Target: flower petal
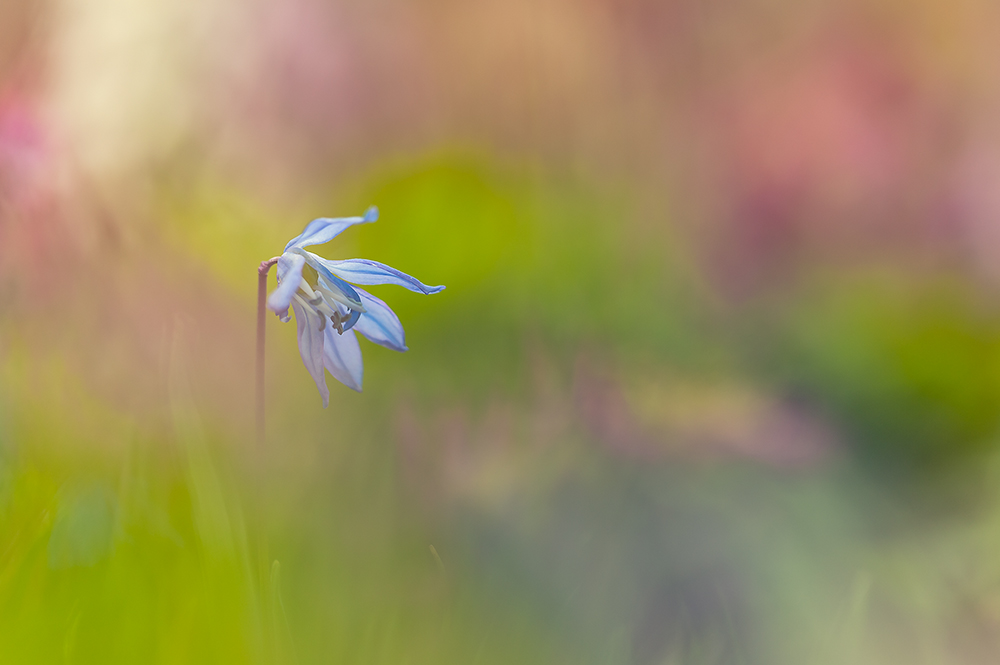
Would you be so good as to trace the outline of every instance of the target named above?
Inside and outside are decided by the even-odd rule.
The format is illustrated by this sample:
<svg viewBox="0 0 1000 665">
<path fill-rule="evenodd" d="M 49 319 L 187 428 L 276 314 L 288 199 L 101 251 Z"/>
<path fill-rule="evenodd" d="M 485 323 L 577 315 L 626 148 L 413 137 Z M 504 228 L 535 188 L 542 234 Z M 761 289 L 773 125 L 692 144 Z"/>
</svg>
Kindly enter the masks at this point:
<svg viewBox="0 0 1000 665">
<path fill-rule="evenodd" d="M 361 289 L 357 289 L 366 310 L 353 328 L 372 342 L 400 352 L 408 350 L 405 343 L 405 336 L 403 328 L 397 316 L 384 302 Z"/>
<path fill-rule="evenodd" d="M 323 244 L 331 240 L 352 225 L 375 222 L 378 218 L 378 211 L 375 206 L 371 206 L 362 217 L 328 218 L 321 218 L 311 221 L 300 235 L 290 241 L 285 248 L 285 252 L 294 247 L 300 248 L 313 245 Z"/>
<path fill-rule="evenodd" d="M 303 268 L 306 262 L 304 257 L 296 254 L 283 254 L 278 261 L 278 270 L 279 276 L 278 287 L 268 296 L 267 305 L 268 309 L 280 313 L 287 310 L 301 282 Z"/>
<path fill-rule="evenodd" d="M 320 316 L 293 300 L 291 306 L 294 312 L 297 326 L 299 351 L 303 361 L 309 373 L 315 382 L 322 398 L 324 409 L 329 403 L 329 392 L 325 382 L 324 367 L 324 332 L 321 328 Z"/>
<path fill-rule="evenodd" d="M 365 285 L 394 284 L 402 286 L 412 291 L 424 294 L 433 294 L 444 290 L 446 286 L 429 286 L 406 274 L 382 263 L 365 259 L 355 259 L 340 261 L 334 261 L 316 257 L 328 270 L 338 276 L 352 283 Z"/>
<path fill-rule="evenodd" d="M 343 324 L 344 331 L 354 328 L 357 323 L 360 319 L 362 313 L 358 310 L 348 309 L 349 315 L 347 319 Z"/>
<path fill-rule="evenodd" d="M 324 363 L 326 368 L 337 380 L 358 392 L 362 392 L 363 365 L 360 347 L 354 332 L 349 329 L 340 335 L 332 326 L 327 326 L 324 350 Z"/>
<path fill-rule="evenodd" d="M 317 271 L 321 284 L 330 291 L 329 295 L 334 300 L 354 309 L 363 310 L 363 306 L 357 293 L 351 285 L 333 273 L 323 264 L 326 260 L 310 252 L 295 247 L 292 252 L 303 257 L 308 265 Z"/>
</svg>

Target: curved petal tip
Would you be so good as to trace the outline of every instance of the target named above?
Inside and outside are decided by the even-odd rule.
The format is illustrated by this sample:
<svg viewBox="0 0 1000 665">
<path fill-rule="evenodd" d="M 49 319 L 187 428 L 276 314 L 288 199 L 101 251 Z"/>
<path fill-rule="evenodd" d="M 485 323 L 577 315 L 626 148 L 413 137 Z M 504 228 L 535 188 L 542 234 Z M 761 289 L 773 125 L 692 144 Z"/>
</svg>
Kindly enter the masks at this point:
<svg viewBox="0 0 1000 665">
<path fill-rule="evenodd" d="M 378 208 L 372 204 L 365 212 L 363 216 L 364 222 L 369 223 L 377 221 L 379 215 Z"/>
</svg>

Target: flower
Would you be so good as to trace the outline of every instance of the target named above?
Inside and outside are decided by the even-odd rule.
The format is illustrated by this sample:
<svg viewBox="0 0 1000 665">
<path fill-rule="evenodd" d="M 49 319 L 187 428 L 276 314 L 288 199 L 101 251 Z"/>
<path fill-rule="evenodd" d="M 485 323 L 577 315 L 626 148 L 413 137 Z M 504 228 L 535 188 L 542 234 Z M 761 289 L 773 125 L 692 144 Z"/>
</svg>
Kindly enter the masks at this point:
<svg viewBox="0 0 1000 665">
<path fill-rule="evenodd" d="M 336 261 L 321 258 L 303 248 L 326 243 L 352 225 L 375 222 L 379 216 L 374 205 L 360 217 L 315 219 L 307 225 L 302 233 L 290 241 L 277 261 L 278 287 L 268 296 L 267 307 L 278 315 L 282 322 L 289 322 L 289 306 L 295 314 L 300 354 L 307 369 L 318 386 L 325 409 L 330 399 L 325 379 L 324 367 L 340 382 L 357 391 L 362 391 L 363 363 L 355 330 L 373 342 L 397 351 L 406 351 L 404 332 L 398 317 L 382 300 L 351 284 L 397 284 L 417 293 L 430 294 L 441 292 L 445 286 L 427 286 L 414 278 L 381 263 L 364 259 Z"/>
</svg>

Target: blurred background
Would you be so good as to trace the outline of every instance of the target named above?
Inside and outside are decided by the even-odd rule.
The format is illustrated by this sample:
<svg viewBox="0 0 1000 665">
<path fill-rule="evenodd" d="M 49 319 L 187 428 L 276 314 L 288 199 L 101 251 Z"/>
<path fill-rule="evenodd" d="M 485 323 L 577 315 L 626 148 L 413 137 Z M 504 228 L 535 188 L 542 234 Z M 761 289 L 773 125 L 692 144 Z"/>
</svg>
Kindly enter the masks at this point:
<svg viewBox="0 0 1000 665">
<path fill-rule="evenodd" d="M 764 665 L 995 663 L 1000 657 L 1000 85 L 1000 6 L 989 0 L 423 0 L 3 0 L 0 4 L 0 661 L 7 663 L 215 663 Z M 267 442 L 255 446 L 253 400 L 256 269 L 315 217 L 357 215 L 374 203 L 382 217 L 315 249 L 326 258 L 374 258 L 448 290 L 426 298 L 393 286 L 372 287 L 403 319 L 410 351 L 402 355 L 362 341 L 367 378 L 361 395 L 333 381 L 326 411 L 299 357 L 294 326 L 267 317 Z"/>
</svg>

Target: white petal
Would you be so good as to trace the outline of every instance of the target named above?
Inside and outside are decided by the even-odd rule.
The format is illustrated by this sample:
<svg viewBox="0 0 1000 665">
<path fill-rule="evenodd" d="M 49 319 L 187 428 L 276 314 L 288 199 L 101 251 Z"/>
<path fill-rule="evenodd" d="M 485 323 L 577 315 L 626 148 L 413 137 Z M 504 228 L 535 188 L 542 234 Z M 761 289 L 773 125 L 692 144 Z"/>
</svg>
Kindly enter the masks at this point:
<svg viewBox="0 0 1000 665">
<path fill-rule="evenodd" d="M 293 300 L 291 306 L 295 314 L 298 336 L 298 343 L 301 357 L 309 373 L 314 380 L 322 398 L 324 409 L 329 403 L 329 392 L 325 382 L 324 367 L 324 332 L 320 328 L 322 322 L 319 315 Z"/>
<path fill-rule="evenodd" d="M 302 280 L 302 273 L 306 258 L 296 254 L 284 254 L 278 259 L 279 286 L 268 296 L 267 307 L 274 312 L 280 313 L 287 310 Z"/>
<path fill-rule="evenodd" d="M 363 368 L 362 358 L 359 344 L 353 330 L 347 330 L 341 335 L 331 326 L 327 326 L 324 350 L 324 363 L 327 369 L 338 381 L 359 392 L 362 390 Z"/>
</svg>

